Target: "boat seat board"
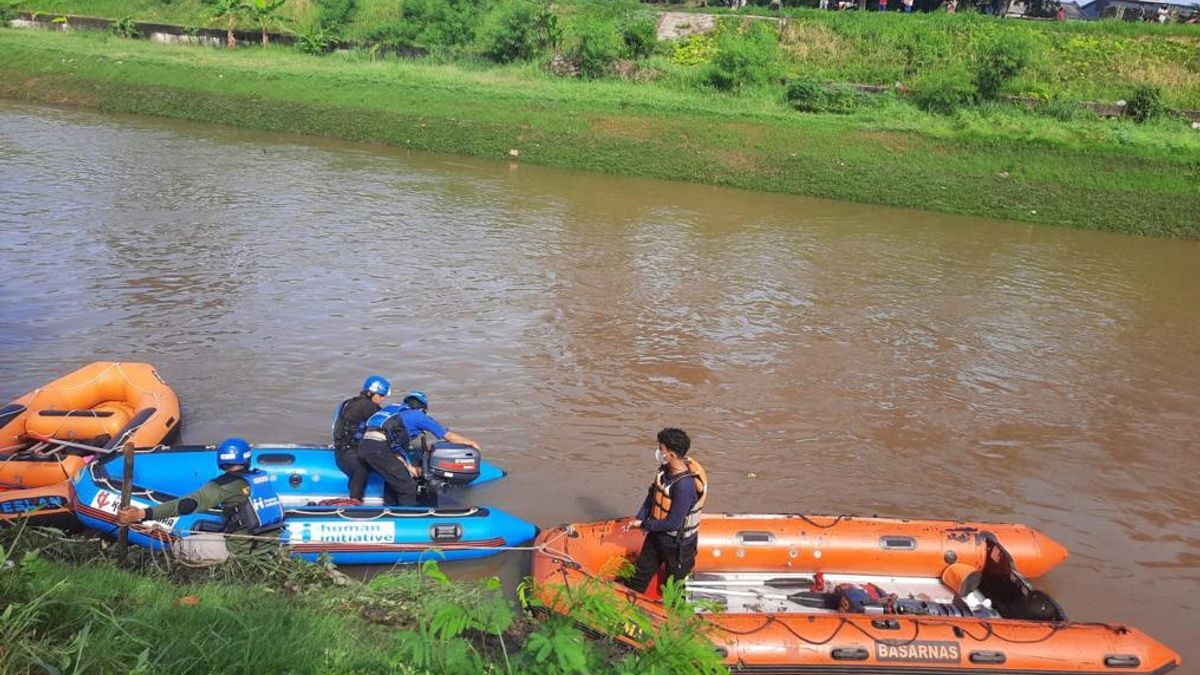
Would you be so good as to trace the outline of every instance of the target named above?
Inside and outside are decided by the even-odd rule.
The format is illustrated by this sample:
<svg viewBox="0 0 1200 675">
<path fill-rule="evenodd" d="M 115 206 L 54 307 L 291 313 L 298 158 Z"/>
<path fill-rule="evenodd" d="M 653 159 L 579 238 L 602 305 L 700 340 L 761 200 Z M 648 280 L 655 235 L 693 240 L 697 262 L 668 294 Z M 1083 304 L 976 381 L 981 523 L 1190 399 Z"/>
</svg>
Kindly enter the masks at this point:
<svg viewBox="0 0 1200 675">
<path fill-rule="evenodd" d="M 813 580 L 812 574 L 791 574 L 740 572 L 724 573 L 706 572 L 692 577 L 687 584 L 689 597 L 695 600 L 711 601 L 716 600 L 724 613 L 794 613 L 835 614 L 836 610 L 816 607 L 799 602 L 792 597 L 799 591 L 808 590 L 802 582 Z M 825 573 L 823 577 L 825 587 L 830 590 L 840 584 L 848 583 L 862 586 L 873 584 L 888 593 L 903 599 L 914 599 L 945 603 L 953 602 L 956 595 L 937 578 Z"/>
</svg>

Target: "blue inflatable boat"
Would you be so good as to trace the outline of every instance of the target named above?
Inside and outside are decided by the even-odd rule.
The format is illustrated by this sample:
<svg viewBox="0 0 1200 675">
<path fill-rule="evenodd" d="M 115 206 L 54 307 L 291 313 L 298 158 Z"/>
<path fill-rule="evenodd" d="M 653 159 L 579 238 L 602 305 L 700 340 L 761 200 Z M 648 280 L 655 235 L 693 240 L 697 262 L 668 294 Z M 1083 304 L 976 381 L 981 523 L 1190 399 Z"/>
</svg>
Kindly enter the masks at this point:
<svg viewBox="0 0 1200 675">
<path fill-rule="evenodd" d="M 323 554 L 339 565 L 413 563 L 431 559 L 452 561 L 485 557 L 532 540 L 538 530 L 534 525 L 493 507 L 436 507 L 322 506 L 315 502 L 346 496 L 347 479 L 335 466 L 331 449 L 325 448 L 274 446 L 254 449 L 252 467 L 268 472 L 285 508 L 285 525 L 272 535 L 295 556 L 314 561 Z M 132 505 L 144 507 L 168 501 L 199 488 L 203 483 L 219 474 L 213 448 L 194 446 L 162 449 L 137 454 L 134 467 Z M 75 481 L 74 512 L 83 525 L 113 536 L 117 533 L 116 513 L 120 498 L 123 465 L 120 456 L 110 456 L 86 466 Z M 191 536 L 221 531 L 221 514 L 213 510 L 129 527 L 129 542 L 156 549 L 169 548 Z M 504 472 L 484 462 L 471 485 L 503 477 Z M 368 486 L 367 500 L 381 502 L 382 486 L 376 476 Z"/>
<path fill-rule="evenodd" d="M 273 445 L 252 448 L 252 466 L 272 475 L 272 483 L 285 506 L 305 506 L 348 496 L 348 477 L 337 467 L 332 449 L 328 447 Z M 216 465 L 215 448 L 207 446 L 162 447 L 136 453 L 133 480 L 135 484 L 173 495 L 185 495 L 197 489 L 220 473 Z M 481 460 L 477 462 L 477 476 L 461 487 L 468 488 L 503 478 L 507 474 L 497 466 Z M 371 474 L 363 502 L 367 505 L 382 505 L 383 483 L 378 475 Z M 105 461 L 107 476 L 119 485 L 123 475 L 123 462 Z M 454 444 L 436 443 L 432 450 L 463 448 Z"/>
</svg>

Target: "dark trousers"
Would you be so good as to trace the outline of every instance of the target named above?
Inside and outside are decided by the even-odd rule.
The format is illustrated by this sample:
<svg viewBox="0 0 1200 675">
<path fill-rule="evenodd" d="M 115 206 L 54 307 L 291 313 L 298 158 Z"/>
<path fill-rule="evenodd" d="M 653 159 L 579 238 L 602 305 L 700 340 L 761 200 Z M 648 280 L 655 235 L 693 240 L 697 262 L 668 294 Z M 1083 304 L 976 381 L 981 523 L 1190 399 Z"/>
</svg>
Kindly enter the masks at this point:
<svg viewBox="0 0 1200 675">
<path fill-rule="evenodd" d="M 648 533 L 640 553 L 636 561 L 634 574 L 626 581 L 626 586 L 639 592 L 645 592 L 651 579 L 656 575 L 661 567 L 665 565 L 668 578 L 673 578 L 680 582 L 691 572 L 695 564 L 697 550 L 698 538 L 694 536 L 682 543 L 674 536 L 659 532 Z"/>
<path fill-rule="evenodd" d="M 335 460 L 339 469 L 349 477 L 349 497 L 355 499 L 362 500 L 364 495 L 371 468 L 358 457 L 357 442 L 351 442 L 349 445 L 335 448 Z"/>
<path fill-rule="evenodd" d="M 407 468 L 390 448 L 386 442 L 363 438 L 358 447 L 358 459 L 366 464 L 384 479 L 384 504 L 409 506 L 418 504 L 417 482 L 408 472 Z"/>
</svg>

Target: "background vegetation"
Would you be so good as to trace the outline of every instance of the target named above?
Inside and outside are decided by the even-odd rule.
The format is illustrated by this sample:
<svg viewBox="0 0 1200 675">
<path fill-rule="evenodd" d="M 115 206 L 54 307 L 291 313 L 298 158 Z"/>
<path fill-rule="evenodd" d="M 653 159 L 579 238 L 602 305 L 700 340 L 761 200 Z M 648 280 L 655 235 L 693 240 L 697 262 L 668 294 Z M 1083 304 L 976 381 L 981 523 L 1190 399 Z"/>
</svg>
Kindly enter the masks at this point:
<svg viewBox="0 0 1200 675">
<path fill-rule="evenodd" d="M 715 31 L 663 42 L 654 40 L 656 13 L 631 0 L 405 0 L 261 0 L 15 0 L 24 8 L 55 12 L 115 13 L 185 24 L 263 29 L 268 23 L 298 34 L 297 48 L 202 50 L 143 44 L 123 19 L 107 37 L 7 32 L 0 44 L 0 96 L 97 107 L 495 157 L 519 155 L 521 161 L 1136 233 L 1192 237 L 1200 235 L 1200 133 L 1170 109 L 1200 105 L 1200 26 L 1000 20 L 976 14 L 917 14 L 784 10 L 784 21 L 725 15 Z M 1125 119 L 1101 119 L 1078 104 L 1084 98 L 1129 101 Z M 882 95 L 864 95 L 849 82 L 881 85 Z"/>
<path fill-rule="evenodd" d="M 523 162 L 749 188 L 1163 236 L 1200 237 L 1200 135 L 1177 119 L 1159 116 L 1140 124 L 1131 119 L 1102 120 L 1073 109 L 1029 109 L 1000 102 L 975 103 L 947 114 L 927 113 L 892 94 L 847 111 L 802 113 L 787 102 L 785 85 L 775 82 L 723 92 L 705 83 L 707 68 L 674 64 L 673 56 L 655 55 L 642 67 L 659 73 L 586 80 L 556 76 L 538 59 L 499 65 L 473 61 L 379 59 L 362 50 L 316 58 L 284 47 L 225 50 L 153 44 L 99 33 L 68 34 L 8 29 L 0 40 L 0 97 L 154 115 L 507 159 L 515 149 Z"/>
<path fill-rule="evenodd" d="M 926 78 L 945 79 L 944 72 L 978 65 L 987 46 L 1003 46 L 993 57 L 1018 49 L 1026 62 L 1019 76 L 1003 83 L 1002 92 L 1048 100 L 1127 100 L 1139 84 L 1160 87 L 1167 106 L 1200 109 L 1200 25 L 1159 25 L 1118 21 L 1070 22 L 1001 21 L 974 12 L 915 14 L 860 12 L 827 12 L 795 7 L 777 13 L 753 7 L 746 12 L 784 18 L 769 67 L 754 70 L 767 76 L 772 69 L 834 81 L 879 85 L 912 84 Z M 524 59 L 561 46 L 558 36 L 565 35 L 571 56 L 587 59 L 586 76 L 608 75 L 615 60 L 649 57 L 654 47 L 646 41 L 655 10 L 626 0 L 571 0 L 550 6 L 546 0 L 284 0 L 267 21 L 275 28 L 306 36 L 323 30 L 330 40 L 387 48 L 426 49 L 444 57 L 490 56 L 507 59 L 506 49 L 495 50 L 498 31 L 525 44 L 516 48 Z M 2 0 L 14 8 L 58 14 L 68 13 L 113 18 L 130 17 L 196 27 L 224 25 L 213 16 L 219 0 Z M 236 24 L 250 31 L 262 27 L 262 0 L 240 0 L 248 9 L 234 18 Z M 539 25 L 539 39 L 521 36 L 517 17 L 529 20 L 537 11 L 553 15 L 559 26 Z M 719 34 L 696 40 L 720 41 L 727 38 Z M 706 62 L 720 52 L 711 48 Z"/>
</svg>

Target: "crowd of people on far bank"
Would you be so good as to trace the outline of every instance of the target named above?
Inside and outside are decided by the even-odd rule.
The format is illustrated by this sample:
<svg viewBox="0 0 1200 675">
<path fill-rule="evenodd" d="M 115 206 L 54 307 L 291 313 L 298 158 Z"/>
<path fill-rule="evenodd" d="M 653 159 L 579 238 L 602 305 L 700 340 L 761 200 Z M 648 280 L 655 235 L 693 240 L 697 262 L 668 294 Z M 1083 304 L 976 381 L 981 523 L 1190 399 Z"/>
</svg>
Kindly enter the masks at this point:
<svg viewBox="0 0 1200 675">
<path fill-rule="evenodd" d="M 338 405 L 333 426 L 335 462 L 348 479 L 348 504 L 362 504 L 370 473 L 376 473 L 384 480 L 384 506 L 436 506 L 436 493 L 430 494 L 423 482 L 420 456 L 426 449 L 421 441 L 427 433 L 435 438 L 480 449 L 478 442 L 448 429 L 428 414 L 429 397 L 422 391 L 410 391 L 397 403 L 383 405 L 392 390 L 388 380 L 376 374 L 365 379 L 360 392 Z M 682 580 L 691 572 L 695 562 L 701 511 L 706 503 L 708 482 L 704 468 L 688 455 L 692 441 L 686 432 L 676 427 L 659 430 L 654 457 L 657 468 L 644 500 L 628 527 L 643 530 L 646 537 L 632 573 L 624 582 L 630 588 L 643 593 L 656 575 L 665 570 L 666 577 Z M 251 444 L 240 438 L 228 438 L 217 447 L 216 464 L 221 474 L 186 496 L 149 507 L 129 506 L 118 511 L 118 523 L 126 525 L 215 509 L 221 509 L 225 534 L 235 535 L 228 549 L 242 553 L 273 551 L 276 547 L 263 535 L 283 528 L 283 505 L 267 474 L 251 467 Z"/>
</svg>

